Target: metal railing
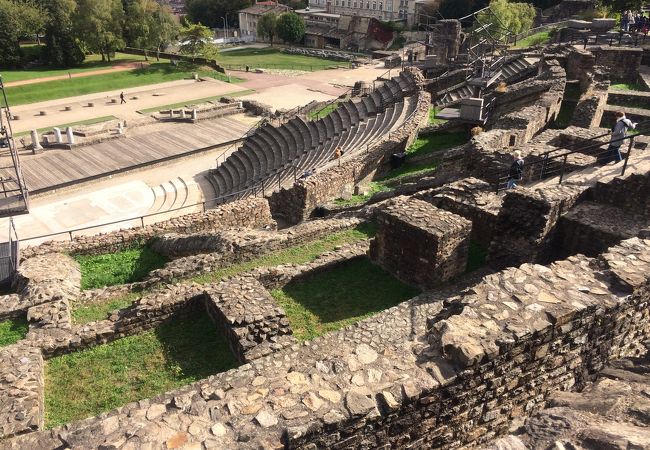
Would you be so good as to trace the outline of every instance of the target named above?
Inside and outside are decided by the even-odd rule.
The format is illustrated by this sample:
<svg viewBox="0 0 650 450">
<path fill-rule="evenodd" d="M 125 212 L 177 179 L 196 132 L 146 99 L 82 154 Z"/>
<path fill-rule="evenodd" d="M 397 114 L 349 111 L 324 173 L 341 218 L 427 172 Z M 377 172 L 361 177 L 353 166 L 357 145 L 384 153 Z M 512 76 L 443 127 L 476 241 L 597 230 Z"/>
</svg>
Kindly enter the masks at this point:
<svg viewBox="0 0 650 450">
<path fill-rule="evenodd" d="M 624 159 L 624 163 L 621 169 L 621 176 L 625 174 L 634 145 L 634 138 L 640 135 L 650 135 L 650 120 L 637 125 L 637 132 L 614 141 L 602 142 L 602 138 L 610 136 L 610 132 L 593 137 L 588 140 L 588 144 L 571 149 L 565 147 L 554 149 L 539 155 L 538 160 L 525 164 L 521 179 L 517 181 L 517 185 L 558 177 L 558 184 L 562 184 L 567 174 L 571 172 L 599 165 L 603 165 L 616 159 L 609 149 L 611 143 L 621 142 L 621 147 L 627 143 L 628 147 Z M 511 178 L 509 174 L 494 177 L 493 185 L 496 193 L 498 193 L 506 188 L 508 182 Z M 604 145 L 608 147 L 603 149 Z"/>
</svg>

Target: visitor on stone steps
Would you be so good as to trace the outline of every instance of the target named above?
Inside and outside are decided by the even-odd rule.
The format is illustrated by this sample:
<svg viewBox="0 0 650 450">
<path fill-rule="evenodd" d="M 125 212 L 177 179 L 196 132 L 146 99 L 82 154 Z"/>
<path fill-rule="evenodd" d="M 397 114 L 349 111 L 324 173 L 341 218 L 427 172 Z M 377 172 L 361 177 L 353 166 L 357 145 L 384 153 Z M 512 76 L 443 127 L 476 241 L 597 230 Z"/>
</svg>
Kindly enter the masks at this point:
<svg viewBox="0 0 650 450">
<path fill-rule="evenodd" d="M 521 155 L 521 151 L 515 151 L 513 155 L 513 161 L 510 167 L 507 185 L 507 189 L 512 189 L 517 186 L 517 182 L 521 181 L 524 164 L 524 161 Z"/>
<path fill-rule="evenodd" d="M 122 91 L 120 94 L 120 100 L 121 100 L 120 104 L 122 104 L 126 103 L 125 99 L 124 94 Z"/>
<path fill-rule="evenodd" d="M 636 128 L 637 124 L 632 122 L 624 116 L 625 114 L 622 110 L 615 113 L 616 122 L 611 131 L 611 136 L 609 146 L 604 154 L 599 155 L 598 159 L 601 164 L 606 164 L 612 161 L 618 162 L 622 160 L 620 149 L 623 143 L 629 128 L 634 129 Z"/>
</svg>

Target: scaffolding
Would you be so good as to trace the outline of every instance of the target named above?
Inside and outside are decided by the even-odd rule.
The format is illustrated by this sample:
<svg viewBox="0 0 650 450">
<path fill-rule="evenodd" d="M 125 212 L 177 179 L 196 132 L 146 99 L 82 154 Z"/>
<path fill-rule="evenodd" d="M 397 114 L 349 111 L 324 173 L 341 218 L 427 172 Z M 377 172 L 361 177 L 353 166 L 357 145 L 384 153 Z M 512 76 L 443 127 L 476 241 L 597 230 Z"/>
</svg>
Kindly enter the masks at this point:
<svg viewBox="0 0 650 450">
<path fill-rule="evenodd" d="M 0 177 L 0 217 L 7 217 L 29 213 L 29 195 L 24 181 L 19 158 L 14 139 L 11 124 L 12 116 L 7 98 L 5 86 L 0 75 L 0 161 L 6 174 Z"/>
</svg>

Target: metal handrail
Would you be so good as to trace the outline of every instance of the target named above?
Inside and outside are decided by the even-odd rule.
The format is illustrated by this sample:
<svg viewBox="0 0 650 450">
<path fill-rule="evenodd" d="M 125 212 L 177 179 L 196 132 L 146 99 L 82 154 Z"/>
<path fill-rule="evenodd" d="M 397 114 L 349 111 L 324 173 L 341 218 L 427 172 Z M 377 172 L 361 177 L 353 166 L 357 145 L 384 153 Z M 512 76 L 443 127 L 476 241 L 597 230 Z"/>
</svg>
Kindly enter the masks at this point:
<svg viewBox="0 0 650 450">
<path fill-rule="evenodd" d="M 637 128 L 637 133 L 628 135 L 622 138 L 608 142 L 596 141 L 602 137 L 609 136 L 611 132 L 594 137 L 588 140 L 593 143 L 585 145 L 573 150 L 569 150 L 566 147 L 554 149 L 539 155 L 540 159 L 532 163 L 526 165 L 525 168 L 528 172 L 533 168 L 541 166 L 539 179 L 549 178 L 549 175 L 557 175 L 559 172 L 559 185 L 563 181 L 566 170 L 567 161 L 569 156 L 575 154 L 585 154 L 590 150 L 595 150 L 600 148 L 613 142 L 620 142 L 629 141 L 629 146 L 624 165 L 621 174 L 624 175 L 628 164 L 628 160 L 632 149 L 635 137 L 642 135 L 650 135 L 650 121 L 646 121 L 638 125 L 646 125 L 648 128 Z M 496 177 L 494 183 L 496 194 L 502 189 L 502 184 L 511 178 L 508 175 Z M 562 167 L 558 170 L 548 170 L 548 165 L 556 160 L 562 160 Z M 599 157 L 595 163 L 585 165 L 584 167 L 589 167 L 598 163 Z M 599 156 L 605 153 L 607 150 L 596 154 Z M 568 150 L 562 153 L 557 153 L 563 150 Z"/>
</svg>

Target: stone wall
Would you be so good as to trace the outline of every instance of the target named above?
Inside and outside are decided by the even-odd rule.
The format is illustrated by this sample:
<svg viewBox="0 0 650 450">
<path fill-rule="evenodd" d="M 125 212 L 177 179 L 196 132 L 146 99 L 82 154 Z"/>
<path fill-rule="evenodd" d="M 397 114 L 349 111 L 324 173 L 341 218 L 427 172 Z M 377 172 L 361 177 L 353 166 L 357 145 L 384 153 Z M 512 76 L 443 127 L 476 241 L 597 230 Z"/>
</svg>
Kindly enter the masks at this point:
<svg viewBox="0 0 650 450">
<path fill-rule="evenodd" d="M 508 191 L 503 201 L 503 205 L 498 215 L 494 234 L 495 238 L 490 246 L 488 256 L 488 264 L 493 267 L 500 268 L 511 266 L 517 266 L 527 261 L 541 263 L 547 262 L 552 259 L 554 250 L 553 243 L 557 223 L 561 216 L 577 203 L 585 197 L 587 186 L 555 185 L 537 189 L 519 188 L 515 190 Z"/>
<path fill-rule="evenodd" d="M 2 443 L 9 449 L 36 448 L 85 448 L 114 445 L 165 447 L 201 445 L 206 448 L 284 448 L 305 450 L 355 448 L 420 448 L 439 449 L 483 443 L 506 431 L 512 421 L 544 407 L 549 393 L 583 385 L 611 359 L 636 353 L 650 334 L 650 294 L 647 289 L 650 254 L 650 240 L 629 239 L 596 260 L 581 256 L 544 266 L 527 264 L 488 276 L 456 299 L 447 291 L 425 294 L 345 329 L 256 360 L 241 367 L 146 401 L 133 403 L 99 416 L 50 430 L 15 437 Z"/>
<path fill-rule="evenodd" d="M 636 83 L 638 80 L 640 67 L 643 54 L 643 49 L 630 47 L 616 47 L 602 46 L 591 51 L 595 56 L 595 64 L 602 66 L 609 75 L 612 83 Z"/>
<path fill-rule="evenodd" d="M 608 92 L 610 83 L 606 73 L 600 72 L 597 77 L 596 81 L 588 86 L 585 93 L 581 97 L 577 104 L 573 114 L 571 125 L 583 128 L 590 128 L 599 127 L 603 117 L 603 113 L 608 102 Z"/>
<path fill-rule="evenodd" d="M 252 228 L 275 227 L 275 223 L 271 217 L 268 202 L 262 198 L 251 197 L 246 199 L 237 201 L 216 207 L 205 212 L 189 214 L 140 228 L 125 229 L 113 232 L 88 236 L 77 236 L 71 241 L 50 241 L 34 247 L 28 247 L 20 253 L 23 260 L 39 255 L 51 253 L 98 254 L 114 252 L 145 242 L 158 235 L 172 232 L 185 234 L 223 230 L 228 228 L 247 227 Z"/>
<path fill-rule="evenodd" d="M 377 169 L 387 163 L 391 154 L 405 149 L 415 140 L 420 126 L 427 122 L 430 105 L 430 95 L 423 91 L 419 91 L 417 97 L 417 105 L 412 117 L 398 129 L 392 132 L 378 143 L 373 145 L 368 152 L 357 155 L 337 166 L 332 167 L 308 178 L 297 182 L 290 189 L 283 189 L 274 193 L 269 199 L 273 216 L 281 217 L 289 223 L 296 224 L 310 217 L 316 208 L 339 196 L 345 188 L 353 186 L 356 182 L 374 174 Z M 417 71 L 415 77 L 421 86 L 422 76 Z"/>
<path fill-rule="evenodd" d="M 399 279 L 408 284 L 424 289 L 430 289 L 463 273 L 466 268 L 469 249 L 469 237 L 471 229 L 471 222 L 457 215 L 437 208 L 421 200 L 398 197 L 379 210 L 376 218 L 378 229 L 376 237 L 372 240 L 369 254 L 371 259 Z"/>
</svg>

